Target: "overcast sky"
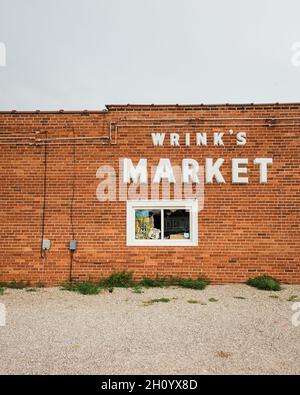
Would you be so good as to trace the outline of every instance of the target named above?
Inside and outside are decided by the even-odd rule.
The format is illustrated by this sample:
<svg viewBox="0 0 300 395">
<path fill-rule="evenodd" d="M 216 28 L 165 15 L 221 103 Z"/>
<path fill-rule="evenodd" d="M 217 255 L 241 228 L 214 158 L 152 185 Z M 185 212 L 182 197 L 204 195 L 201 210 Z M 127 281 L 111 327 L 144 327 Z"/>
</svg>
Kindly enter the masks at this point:
<svg viewBox="0 0 300 395">
<path fill-rule="evenodd" d="M 6 67 L 0 67 L 0 110 L 71 109 L 102 109 L 105 104 L 141 104 L 156 103 L 175 104 L 273 102 L 300 102 L 300 67 L 292 64 L 292 45 L 300 41 L 300 0 L 38 0 L 0 0 L 0 41 L 6 46 Z"/>
</svg>

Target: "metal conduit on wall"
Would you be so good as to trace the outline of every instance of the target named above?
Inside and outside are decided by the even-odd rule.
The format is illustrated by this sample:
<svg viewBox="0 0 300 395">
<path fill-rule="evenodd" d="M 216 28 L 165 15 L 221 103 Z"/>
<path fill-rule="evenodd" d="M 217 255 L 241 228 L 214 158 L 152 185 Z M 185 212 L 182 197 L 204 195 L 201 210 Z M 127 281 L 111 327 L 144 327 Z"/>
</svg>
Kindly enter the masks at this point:
<svg viewBox="0 0 300 395">
<path fill-rule="evenodd" d="M 97 137 L 67 137 L 47 138 L 43 139 L 27 136 L 0 136 L 0 145 L 24 145 L 39 146 L 47 144 L 48 145 L 65 145 L 69 142 L 79 141 L 82 144 L 97 141 L 101 141 L 103 145 L 118 145 L 118 132 L 120 128 L 126 127 L 131 128 L 140 126 L 130 122 L 137 122 L 141 123 L 143 127 L 197 127 L 205 125 L 211 127 L 222 127 L 226 126 L 237 127 L 251 127 L 255 126 L 264 127 L 271 127 L 286 126 L 291 127 L 300 126 L 300 123 L 278 123 L 275 121 L 296 120 L 300 120 L 300 117 L 226 117 L 186 118 L 124 118 L 116 120 L 110 122 L 109 127 L 109 136 Z M 265 121 L 265 123 L 242 123 L 230 122 L 233 121 L 242 121 L 256 120 Z M 222 123 L 215 124 L 217 123 L 212 124 L 211 121 L 217 121 Z M 31 140 L 21 142 L 18 140 Z"/>
</svg>

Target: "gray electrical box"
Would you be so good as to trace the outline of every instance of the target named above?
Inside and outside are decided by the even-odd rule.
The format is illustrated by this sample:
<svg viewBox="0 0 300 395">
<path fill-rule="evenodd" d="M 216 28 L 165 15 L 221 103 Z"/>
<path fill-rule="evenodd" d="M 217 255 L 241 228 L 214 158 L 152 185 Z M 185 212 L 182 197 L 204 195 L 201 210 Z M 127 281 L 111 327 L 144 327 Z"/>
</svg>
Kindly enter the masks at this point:
<svg viewBox="0 0 300 395">
<path fill-rule="evenodd" d="M 43 239 L 42 244 L 42 249 L 45 251 L 49 250 L 51 246 L 51 241 L 48 239 Z"/>
<path fill-rule="evenodd" d="M 77 241 L 75 240 L 71 240 L 69 246 L 69 250 L 71 251 L 75 251 L 77 248 Z"/>
</svg>

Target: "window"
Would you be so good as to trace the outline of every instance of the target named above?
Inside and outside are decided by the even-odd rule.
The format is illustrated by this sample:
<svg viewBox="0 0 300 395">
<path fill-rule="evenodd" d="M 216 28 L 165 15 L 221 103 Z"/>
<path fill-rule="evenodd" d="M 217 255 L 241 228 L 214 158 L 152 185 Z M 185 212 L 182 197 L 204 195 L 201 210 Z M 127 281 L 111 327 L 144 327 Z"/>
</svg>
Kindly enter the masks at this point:
<svg viewBox="0 0 300 395">
<path fill-rule="evenodd" d="M 197 200 L 140 200 L 136 201 L 127 201 L 127 246 L 133 246 L 194 246 L 198 245 L 198 219 Z"/>
</svg>

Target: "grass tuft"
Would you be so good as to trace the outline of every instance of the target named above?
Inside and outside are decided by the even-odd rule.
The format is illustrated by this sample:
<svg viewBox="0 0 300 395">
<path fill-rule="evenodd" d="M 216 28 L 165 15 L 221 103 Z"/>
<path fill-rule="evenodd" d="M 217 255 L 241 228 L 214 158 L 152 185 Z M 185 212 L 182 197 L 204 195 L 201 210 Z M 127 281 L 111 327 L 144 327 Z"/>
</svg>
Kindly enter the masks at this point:
<svg viewBox="0 0 300 395">
<path fill-rule="evenodd" d="M 18 281 L 13 281 L 9 282 L 0 282 L 0 287 L 2 288 L 19 289 L 23 289 L 29 287 L 30 283 L 28 282 L 22 281 L 16 282 Z"/>
<path fill-rule="evenodd" d="M 198 279 L 169 277 L 144 278 L 140 281 L 134 281 L 132 272 L 122 271 L 124 272 L 115 272 L 106 278 L 102 278 L 97 284 L 89 282 L 76 283 L 72 282 L 63 284 L 61 289 L 71 291 L 78 292 L 84 294 L 95 294 L 99 293 L 101 289 L 106 289 L 111 293 L 114 288 L 132 288 L 132 292 L 138 294 L 143 293 L 142 287 L 148 288 L 153 287 L 162 287 L 177 286 L 187 288 L 202 290 L 209 284 L 209 280 L 200 276 Z"/>
<path fill-rule="evenodd" d="M 185 288 L 196 289 L 201 290 L 205 289 L 208 283 L 204 280 L 200 278 L 195 280 L 191 279 L 184 279 L 180 278 L 179 280 L 178 278 L 178 286 Z"/>
<path fill-rule="evenodd" d="M 140 281 L 140 285 L 146 287 L 163 287 L 166 285 L 167 281 L 167 279 L 162 277 L 151 278 L 145 277 Z"/>
<path fill-rule="evenodd" d="M 216 299 L 212 297 L 208 299 L 210 300 L 208 301 L 213 302 L 218 302 L 218 299 Z"/>
<path fill-rule="evenodd" d="M 245 283 L 250 286 L 254 287 L 260 290 L 279 291 L 281 290 L 281 286 L 279 282 L 279 281 L 272 277 L 267 275 L 263 275 L 252 279 L 250 279 Z"/>
<path fill-rule="evenodd" d="M 81 294 L 86 295 L 94 295 L 99 293 L 101 289 L 101 287 L 97 284 L 89 282 L 79 283 L 69 283 L 71 282 L 64 284 L 61 289 L 63 290 L 81 293 Z"/>
<path fill-rule="evenodd" d="M 297 302 L 295 301 L 300 301 L 300 297 L 297 295 L 293 295 L 291 296 L 286 300 L 288 301 Z"/>
<path fill-rule="evenodd" d="M 146 301 L 143 302 L 145 306 L 146 305 L 151 305 L 155 303 L 166 303 L 170 302 L 170 299 L 169 298 L 165 298 L 164 297 L 157 299 L 153 299 Z"/>
<path fill-rule="evenodd" d="M 124 271 L 122 272 L 116 272 L 112 274 L 107 278 L 101 279 L 99 283 L 100 286 L 105 287 L 111 287 L 109 288 L 115 287 L 119 287 L 126 288 L 131 287 L 134 285 L 133 278 L 133 273 Z"/>
<path fill-rule="evenodd" d="M 144 292 L 140 286 L 135 286 L 132 288 L 132 292 L 136 294 L 140 294 Z"/>
<path fill-rule="evenodd" d="M 5 290 L 5 288 L 4 287 L 0 287 L 0 296 L 4 294 Z"/>
<path fill-rule="evenodd" d="M 202 290 L 209 284 L 209 280 L 200 276 L 198 279 L 185 278 L 165 277 L 157 277 L 154 279 L 145 277 L 141 280 L 140 285 L 146 287 L 161 287 L 178 286 L 184 288 L 186 288 Z"/>
</svg>

